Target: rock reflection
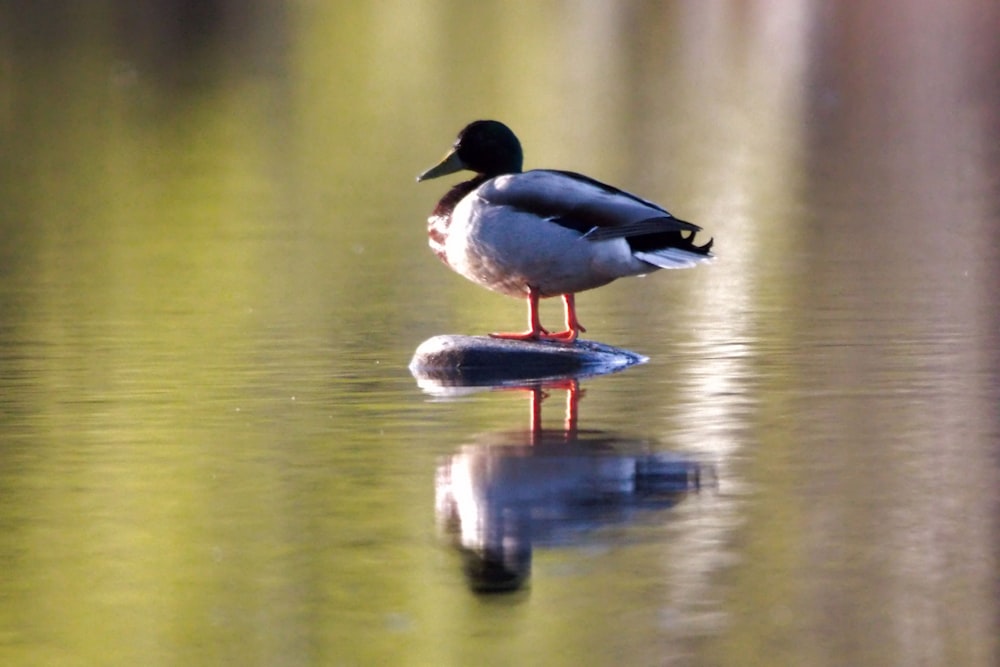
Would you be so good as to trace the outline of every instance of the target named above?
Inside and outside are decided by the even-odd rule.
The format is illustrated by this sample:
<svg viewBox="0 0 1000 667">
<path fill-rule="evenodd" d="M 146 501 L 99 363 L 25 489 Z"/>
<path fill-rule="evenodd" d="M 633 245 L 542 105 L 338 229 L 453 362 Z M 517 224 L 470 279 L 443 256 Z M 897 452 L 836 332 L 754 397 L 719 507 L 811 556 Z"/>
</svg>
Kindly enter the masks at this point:
<svg viewBox="0 0 1000 667">
<path fill-rule="evenodd" d="M 577 427 L 581 391 L 576 378 L 521 387 L 530 394 L 530 422 L 527 430 L 481 434 L 442 463 L 436 474 L 436 512 L 439 525 L 463 555 L 463 565 L 470 587 L 477 592 L 513 591 L 522 587 L 529 577 L 534 547 L 575 544 L 596 527 L 630 520 L 639 510 L 670 508 L 691 492 L 701 489 L 702 465 L 677 454 L 651 451 L 650 442 Z M 543 429 L 540 408 L 549 390 L 566 389 L 566 412 L 562 428 Z"/>
</svg>

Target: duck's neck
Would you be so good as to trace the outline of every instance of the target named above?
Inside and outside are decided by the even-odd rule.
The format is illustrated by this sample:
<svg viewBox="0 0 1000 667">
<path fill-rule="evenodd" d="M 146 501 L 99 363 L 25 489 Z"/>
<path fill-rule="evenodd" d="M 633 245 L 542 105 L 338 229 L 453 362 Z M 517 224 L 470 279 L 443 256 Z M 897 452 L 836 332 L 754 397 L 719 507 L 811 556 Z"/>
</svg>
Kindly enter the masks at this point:
<svg viewBox="0 0 1000 667">
<path fill-rule="evenodd" d="M 443 196 L 437 204 L 432 214 L 433 218 L 449 218 L 454 208 L 464 197 L 490 178 L 480 174 L 472 179 L 457 184 Z"/>
</svg>

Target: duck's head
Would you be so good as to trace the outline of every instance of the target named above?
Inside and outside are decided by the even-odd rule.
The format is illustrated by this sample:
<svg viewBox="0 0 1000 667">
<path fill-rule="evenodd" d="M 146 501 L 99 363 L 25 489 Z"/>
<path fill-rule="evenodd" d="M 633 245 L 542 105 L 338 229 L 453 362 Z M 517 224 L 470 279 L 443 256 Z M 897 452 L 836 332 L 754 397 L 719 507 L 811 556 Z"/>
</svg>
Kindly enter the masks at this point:
<svg viewBox="0 0 1000 667">
<path fill-rule="evenodd" d="M 492 120 L 479 120 L 471 123 L 462 129 L 448 154 L 437 164 L 416 177 L 418 182 L 445 175 L 466 169 L 488 177 L 521 172 L 523 163 L 523 152 L 519 141 L 515 134 L 503 123 Z"/>
</svg>

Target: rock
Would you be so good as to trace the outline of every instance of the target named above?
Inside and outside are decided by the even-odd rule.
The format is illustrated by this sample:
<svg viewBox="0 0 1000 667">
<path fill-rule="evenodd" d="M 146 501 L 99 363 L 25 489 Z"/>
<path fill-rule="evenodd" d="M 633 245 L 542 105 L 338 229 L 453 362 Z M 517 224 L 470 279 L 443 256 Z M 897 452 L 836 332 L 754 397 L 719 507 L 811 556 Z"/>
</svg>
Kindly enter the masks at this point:
<svg viewBox="0 0 1000 667">
<path fill-rule="evenodd" d="M 416 350 L 409 366 L 411 372 L 417 379 L 444 386 L 485 386 L 506 385 L 567 377 L 581 377 L 611 373 L 648 360 L 644 356 L 597 342 L 579 340 L 572 344 L 546 341 L 521 341 L 493 338 L 485 336 L 439 335 L 424 341 Z"/>
</svg>

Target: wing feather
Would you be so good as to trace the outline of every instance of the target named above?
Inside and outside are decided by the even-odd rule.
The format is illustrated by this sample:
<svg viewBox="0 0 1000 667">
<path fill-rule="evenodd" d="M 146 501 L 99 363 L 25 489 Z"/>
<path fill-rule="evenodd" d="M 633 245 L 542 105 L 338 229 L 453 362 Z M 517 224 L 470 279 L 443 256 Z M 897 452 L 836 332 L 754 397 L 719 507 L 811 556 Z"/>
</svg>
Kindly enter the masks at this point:
<svg viewBox="0 0 1000 667">
<path fill-rule="evenodd" d="M 476 194 L 491 204 L 516 208 L 577 231 L 586 239 L 592 241 L 634 237 L 673 231 L 697 232 L 700 227 L 678 219 L 661 207 L 621 190 L 574 172 L 550 170 L 535 170 L 527 172 L 497 177 L 480 187 Z"/>
</svg>

